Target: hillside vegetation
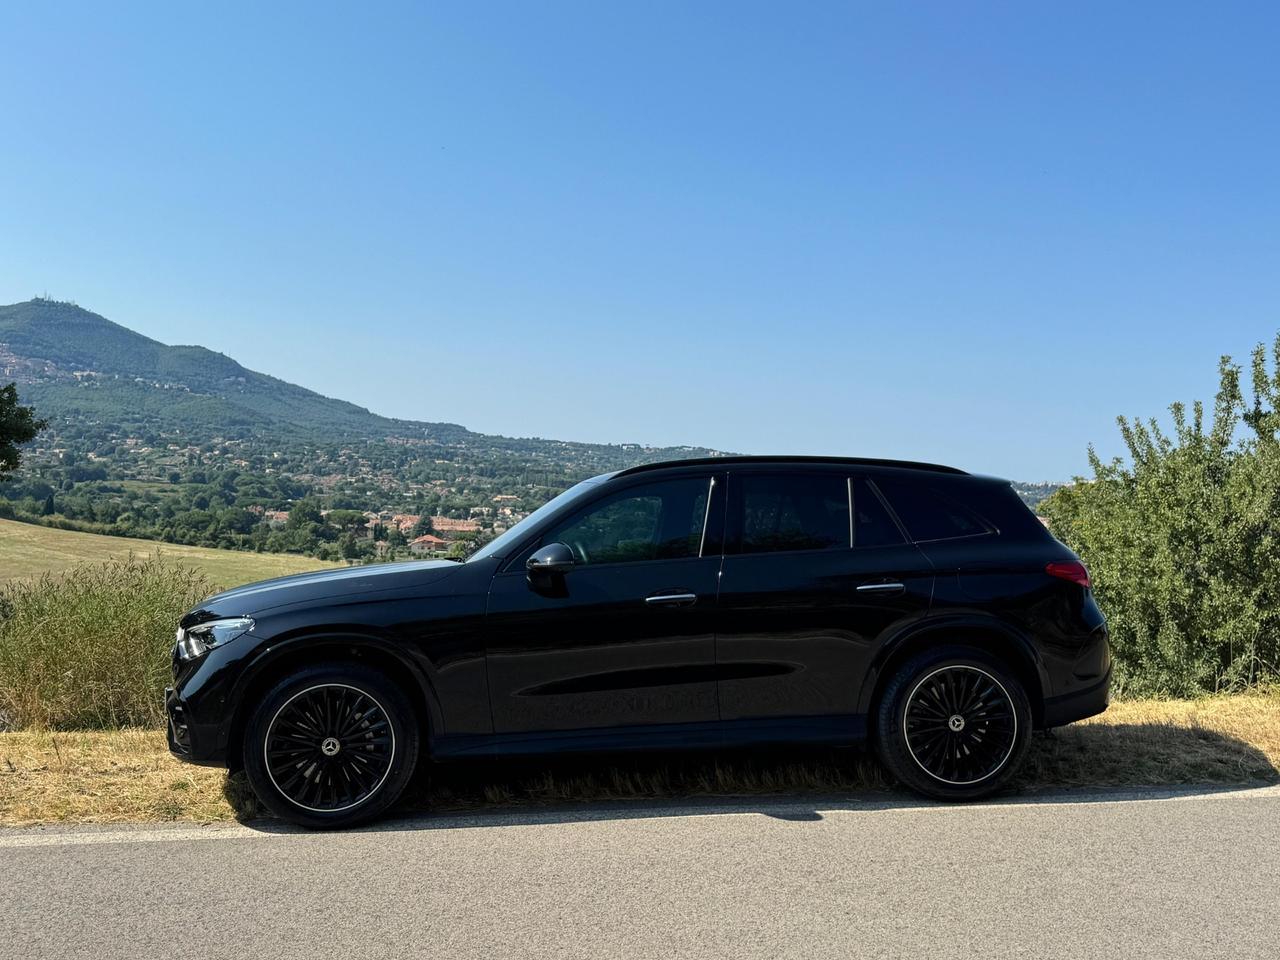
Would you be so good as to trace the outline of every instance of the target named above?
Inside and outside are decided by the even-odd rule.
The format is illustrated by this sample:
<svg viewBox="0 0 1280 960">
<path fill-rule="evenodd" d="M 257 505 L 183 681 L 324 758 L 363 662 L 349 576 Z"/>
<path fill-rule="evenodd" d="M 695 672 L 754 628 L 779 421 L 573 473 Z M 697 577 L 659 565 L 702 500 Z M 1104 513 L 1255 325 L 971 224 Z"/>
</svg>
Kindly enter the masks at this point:
<svg viewBox="0 0 1280 960">
<path fill-rule="evenodd" d="M 396 423 L 345 401 L 333 399 L 243 367 L 227 356 L 200 346 L 167 346 L 73 304 L 40 299 L 0 307 L 0 341 L 11 356 L 27 363 L 31 381 L 26 398 L 54 415 L 185 422 L 219 432 L 258 427 L 345 430 L 385 434 L 395 430 Z M 447 425 L 434 425 L 445 431 L 457 429 Z"/>
<path fill-rule="evenodd" d="M 82 564 L 134 557 L 144 559 L 160 556 L 196 570 L 211 584 L 226 587 L 336 565 L 309 557 L 290 554 L 266 554 L 157 543 L 152 541 L 68 531 L 8 520 L 0 520 L 0 582 L 33 577 L 45 573 L 60 573 Z"/>
<path fill-rule="evenodd" d="M 14 381 L 22 403 L 31 404 L 49 426 L 25 452 L 23 468 L 0 487 L 0 518 L 44 519 L 90 532 L 148 538 L 172 543 L 277 552 L 301 552 L 337 560 L 403 556 L 414 520 L 397 529 L 386 521 L 397 515 L 468 521 L 468 539 L 489 539 L 580 479 L 646 462 L 712 455 L 707 448 L 580 443 L 483 435 L 451 423 L 396 420 L 249 369 L 229 357 L 198 346 L 167 346 L 71 303 L 39 299 L 0 307 L 0 383 Z M 293 523 L 285 530 L 277 517 L 307 498 L 319 509 L 362 512 L 373 522 L 360 524 Z"/>
</svg>

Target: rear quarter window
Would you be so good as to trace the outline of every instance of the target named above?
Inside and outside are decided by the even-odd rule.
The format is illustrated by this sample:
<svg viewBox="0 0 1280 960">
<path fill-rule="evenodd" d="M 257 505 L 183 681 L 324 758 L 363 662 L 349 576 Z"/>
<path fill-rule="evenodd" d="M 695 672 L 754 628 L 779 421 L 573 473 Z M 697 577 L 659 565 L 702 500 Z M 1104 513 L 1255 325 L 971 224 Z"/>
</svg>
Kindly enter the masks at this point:
<svg viewBox="0 0 1280 960">
<path fill-rule="evenodd" d="M 992 526 L 967 507 L 952 498 L 922 483 L 893 479 L 877 478 L 875 482 L 892 507 L 913 541 L 932 541 L 965 538 L 986 535 L 994 532 Z"/>
</svg>

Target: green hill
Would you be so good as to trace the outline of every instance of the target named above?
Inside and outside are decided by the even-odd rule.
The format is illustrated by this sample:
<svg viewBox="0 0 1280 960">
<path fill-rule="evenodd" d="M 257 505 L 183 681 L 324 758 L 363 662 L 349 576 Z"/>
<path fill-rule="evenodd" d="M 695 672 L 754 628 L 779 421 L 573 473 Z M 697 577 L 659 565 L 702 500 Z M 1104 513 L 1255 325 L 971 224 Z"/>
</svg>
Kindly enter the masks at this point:
<svg viewBox="0 0 1280 960">
<path fill-rule="evenodd" d="M 244 367 L 231 358 L 200 346 L 167 346 L 73 304 L 39 299 L 0 307 L 0 358 L 22 385 L 23 395 L 53 417 L 97 418 L 116 422 L 178 424 L 219 435 L 268 430 L 311 431 L 320 429 L 363 434 L 451 437 L 468 432 L 453 424 L 420 424 L 381 417 L 353 404 L 328 397 Z"/>
<path fill-rule="evenodd" d="M 243 367 L 233 359 L 200 346 L 166 346 L 74 304 L 40 298 L 0 307 L 0 374 L 18 382 L 20 394 L 47 418 L 63 421 L 74 437 L 81 426 L 107 426 L 120 436 L 179 430 L 196 441 L 217 437 L 277 439 L 314 438 L 325 442 L 392 438 L 428 442 L 464 451 L 466 459 L 482 461 L 508 455 L 570 468 L 568 474 L 582 474 L 575 464 L 600 472 L 649 460 L 711 455 L 716 451 L 698 447 L 647 448 L 634 444 L 587 444 L 541 439 L 519 439 L 479 434 L 453 423 L 403 420 L 379 416 L 366 409 Z"/>
</svg>

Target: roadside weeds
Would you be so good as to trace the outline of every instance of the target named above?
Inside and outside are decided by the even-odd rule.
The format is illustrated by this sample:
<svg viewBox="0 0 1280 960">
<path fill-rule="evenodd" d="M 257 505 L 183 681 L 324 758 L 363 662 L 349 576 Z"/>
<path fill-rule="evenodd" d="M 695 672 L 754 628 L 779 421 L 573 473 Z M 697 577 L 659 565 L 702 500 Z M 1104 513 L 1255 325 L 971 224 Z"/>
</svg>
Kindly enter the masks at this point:
<svg viewBox="0 0 1280 960">
<path fill-rule="evenodd" d="M 476 762 L 432 767 L 430 781 L 416 783 L 405 803 L 405 809 L 471 809 L 547 803 L 710 796 L 836 794 L 887 789 L 892 785 L 877 763 L 864 753 L 848 750 L 789 750 L 628 756 L 603 764 L 599 758 Z M 179 821 L 204 822 L 250 819 L 264 815 L 240 775 L 179 763 L 168 754 L 163 732 L 147 728 L 110 731 L 0 733 L 0 827 L 41 824 Z M 1036 737 L 1017 788 L 1251 784 L 1280 782 L 1280 693 L 1264 692 L 1187 701 L 1129 701 L 1116 703 L 1102 716 Z"/>
</svg>

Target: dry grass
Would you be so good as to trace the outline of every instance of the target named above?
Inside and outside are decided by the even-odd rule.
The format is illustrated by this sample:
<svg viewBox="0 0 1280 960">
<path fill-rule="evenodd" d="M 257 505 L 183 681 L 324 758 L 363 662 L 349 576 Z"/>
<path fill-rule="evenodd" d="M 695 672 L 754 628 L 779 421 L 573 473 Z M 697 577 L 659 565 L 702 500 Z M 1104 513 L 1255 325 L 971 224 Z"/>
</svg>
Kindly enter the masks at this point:
<svg viewBox="0 0 1280 960">
<path fill-rule="evenodd" d="M 0 733 L 0 825 L 171 820 L 198 821 L 241 819 L 262 815 L 239 777 L 228 778 L 223 771 L 180 764 L 168 755 L 163 735 L 150 729 L 64 733 Z M 1190 701 L 1134 701 L 1115 704 L 1105 715 L 1036 739 L 1021 785 L 1025 790 L 1046 787 L 1280 782 L 1280 692 Z M 451 809 L 548 802 L 752 794 L 829 794 L 888 787 L 883 771 L 865 756 L 844 751 L 789 751 L 785 753 L 638 755 L 603 769 L 599 761 L 571 760 L 474 763 L 436 768 L 431 786 L 417 786 L 407 806 Z"/>
<path fill-rule="evenodd" d="M 224 820 L 234 818 L 233 809 L 224 796 L 225 771 L 178 763 L 168 753 L 163 734 L 154 730 L 132 730 L 65 733 L 0 733 L 0 825 L 60 822 L 102 822 L 168 820 Z"/>
<path fill-rule="evenodd" d="M 258 553 L 161 543 L 153 541 L 64 530 L 9 520 L 0 520 L 0 581 L 33 577 L 43 573 L 60 573 L 81 564 L 133 557 L 143 559 L 157 555 L 200 571 L 214 584 L 228 587 L 268 578 L 336 566 L 332 563 L 305 556 L 286 554 Z"/>
<path fill-rule="evenodd" d="M 1189 701 L 1137 700 L 1116 702 L 1103 715 L 1057 730 L 1038 745 L 1029 758 L 1025 778 L 1029 784 L 1076 785 L 1183 784 L 1225 784 L 1256 781 L 1280 782 L 1280 689 L 1250 694 L 1211 697 Z"/>
</svg>

